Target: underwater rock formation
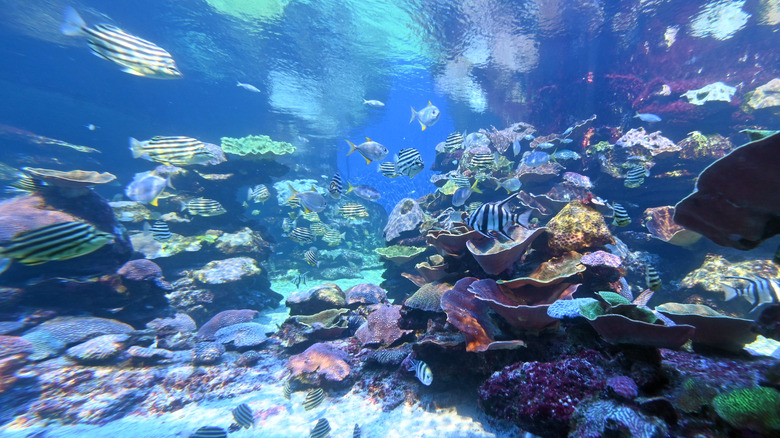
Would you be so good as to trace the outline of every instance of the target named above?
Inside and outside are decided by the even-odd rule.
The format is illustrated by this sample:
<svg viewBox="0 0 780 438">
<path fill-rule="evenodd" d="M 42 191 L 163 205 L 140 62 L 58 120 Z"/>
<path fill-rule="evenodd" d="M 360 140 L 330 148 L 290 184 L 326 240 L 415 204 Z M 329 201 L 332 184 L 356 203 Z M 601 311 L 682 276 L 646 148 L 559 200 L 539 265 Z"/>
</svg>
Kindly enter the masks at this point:
<svg viewBox="0 0 780 438">
<path fill-rule="evenodd" d="M 291 356 L 288 361 L 287 366 L 290 371 L 292 378 L 304 381 L 308 383 L 319 384 L 321 379 L 336 382 L 340 382 L 347 378 L 351 372 L 351 366 L 347 363 L 348 355 L 343 351 L 332 344 L 322 343 L 318 343 L 309 347 L 302 353 L 297 355 Z"/>
<path fill-rule="evenodd" d="M 595 210 L 576 201 L 572 201 L 565 207 L 552 219 L 547 223 L 548 233 L 548 246 L 551 251 L 558 254 L 569 251 L 580 251 L 587 248 L 597 248 L 614 242 L 602 215 Z"/>
<path fill-rule="evenodd" d="M 415 199 L 405 198 L 398 202 L 391 212 L 383 232 L 386 242 L 390 243 L 397 239 L 408 237 L 416 237 L 415 232 L 424 219 L 424 213 Z"/>
<path fill-rule="evenodd" d="M 703 235 L 719 245 L 744 250 L 754 249 L 763 241 L 779 233 L 780 227 L 777 222 L 777 213 L 780 209 L 780 174 L 776 171 L 780 166 L 780 132 L 746 144 L 708 166 L 700 175 L 696 184 L 696 190 L 681 201 L 675 206 L 674 221 L 678 224 Z"/>
<path fill-rule="evenodd" d="M 346 304 L 346 295 L 336 283 L 325 283 L 311 288 L 304 291 L 296 291 L 289 295 L 286 300 L 285 305 L 290 308 L 290 315 L 311 315 L 328 309 L 344 307 Z"/>
</svg>

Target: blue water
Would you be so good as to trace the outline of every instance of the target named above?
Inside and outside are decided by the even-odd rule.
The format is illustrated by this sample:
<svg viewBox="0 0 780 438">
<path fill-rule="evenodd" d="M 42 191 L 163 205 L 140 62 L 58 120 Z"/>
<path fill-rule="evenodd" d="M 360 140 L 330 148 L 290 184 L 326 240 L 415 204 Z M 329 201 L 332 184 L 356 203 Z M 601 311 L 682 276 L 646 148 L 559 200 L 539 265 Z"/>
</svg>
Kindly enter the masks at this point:
<svg viewBox="0 0 780 438">
<path fill-rule="evenodd" d="M 119 199 L 135 174 L 153 169 L 156 163 L 131 158 L 127 138 L 148 139 L 157 135 L 188 136 L 219 145 L 221 138 L 261 134 L 296 145 L 296 154 L 278 159 L 285 171 L 270 176 L 272 165 L 229 158 L 236 174 L 225 182 L 202 184 L 223 202 L 231 214 L 172 226 L 174 232 L 189 225 L 193 236 L 209 227 L 234 231 L 249 224 L 263 230 L 274 252 L 263 268 L 270 277 L 283 277 L 282 271 L 318 272 L 303 262 L 304 246 L 288 241 L 279 224 L 291 211 L 275 205 L 276 193 L 267 204 L 236 212 L 248 185 L 310 178 L 324 189 L 336 170 L 353 185 L 368 184 L 383 193 L 366 223 L 339 222 L 354 259 L 378 265 L 372 247 L 381 245 L 385 215 L 404 197 L 420 198 L 433 191 L 435 147 L 453 132 L 471 133 L 525 122 L 536 126 L 538 135 L 557 133 L 596 114 L 596 120 L 575 131 L 570 148 L 583 155 L 586 130 L 597 140 L 614 139 L 635 127 L 660 132 L 677 143 L 693 131 L 726 136 L 736 146 L 747 140 L 739 131 L 746 128 L 777 129 L 780 123 L 778 109 L 753 111 L 745 106 L 750 92 L 779 75 L 779 18 L 775 1 L 597 0 L 461 0 L 377 0 L 301 1 L 219 0 L 135 1 L 0 0 L 0 158 L 1 170 L 26 167 L 107 171 L 117 175 L 117 182 L 96 189 L 105 199 Z M 89 25 L 108 22 L 168 50 L 184 76 L 174 80 L 159 80 L 125 74 L 115 64 L 92 55 L 84 38 L 63 36 L 58 29 L 66 6 L 75 7 Z M 630 233 L 640 230 L 643 208 L 673 204 L 693 189 L 693 175 L 678 185 L 649 178 L 640 191 L 628 192 L 621 181 L 597 185 L 594 194 L 625 203 L 634 219 Z M 415 177 L 386 178 L 377 171 L 378 162 L 367 164 L 359 153 L 348 154 L 348 140 L 359 145 L 367 136 L 389 148 L 388 161 L 403 148 L 418 148 L 427 167 Z M 709 243 L 689 257 L 666 247 L 644 255 L 662 271 L 666 287 L 677 284 L 715 247 Z M 719 81 L 737 88 L 732 101 L 695 106 L 684 104 L 681 93 Z M 421 110 L 430 102 L 442 111 L 438 122 L 423 131 L 416 119 L 410 123 L 411 109 Z M 96 148 L 101 154 L 85 154 L 61 147 L 34 143 L 37 135 Z M 160 261 L 169 280 L 176 279 L 176 270 L 210 262 L 192 254 L 185 262 Z M 595 161 L 574 161 L 569 168 L 609 182 Z M 727 8 L 712 17 L 732 16 L 733 21 L 699 25 L 696 21 L 707 9 Z M 651 125 L 634 118 L 635 113 L 656 113 L 662 120 Z M 709 163 L 699 162 L 696 168 L 672 168 L 695 175 Z M 260 88 L 259 94 L 236 87 L 237 80 Z M 382 109 L 365 105 L 363 98 L 384 101 Z M 187 198 L 205 193 L 178 187 Z M 220 168 L 193 167 L 205 173 L 221 173 Z M 642 283 L 633 265 L 631 285 Z M 770 258 L 776 241 L 760 255 Z M 140 223 L 125 225 L 140 235 Z M 318 251 L 334 249 L 317 240 Z M 3 186 L 14 176 L 0 173 Z M 330 266 L 345 264 L 334 256 Z"/>
</svg>

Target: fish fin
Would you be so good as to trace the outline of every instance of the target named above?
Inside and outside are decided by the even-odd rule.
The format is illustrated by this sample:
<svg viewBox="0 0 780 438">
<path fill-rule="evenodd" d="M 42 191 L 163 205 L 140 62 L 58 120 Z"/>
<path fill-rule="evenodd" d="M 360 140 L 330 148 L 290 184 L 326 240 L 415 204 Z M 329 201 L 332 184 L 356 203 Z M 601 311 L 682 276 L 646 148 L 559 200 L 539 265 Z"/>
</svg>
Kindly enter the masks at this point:
<svg viewBox="0 0 780 438">
<path fill-rule="evenodd" d="M 348 188 L 345 193 L 345 194 L 349 194 L 351 192 L 356 188 L 348 181 Z"/>
<path fill-rule="evenodd" d="M 123 72 L 137 76 L 142 77 L 146 77 L 147 75 L 139 71 L 129 67 L 125 67 L 127 68 L 122 69 Z"/>
<path fill-rule="evenodd" d="M 723 284 L 722 286 L 725 294 L 725 298 L 724 299 L 725 301 L 729 301 L 733 299 L 738 296 L 738 289 L 732 286 Z"/>
<path fill-rule="evenodd" d="M 369 137 L 365 137 L 368 142 L 372 142 L 372 141 Z"/>
<path fill-rule="evenodd" d="M 61 33 L 68 36 L 81 36 L 85 35 L 84 29 L 88 26 L 85 22 L 73 7 L 68 6 L 65 10 L 65 17 L 63 22 L 60 27 Z"/>
<path fill-rule="evenodd" d="M 530 219 L 530 215 L 532 214 L 533 210 L 529 209 L 529 210 L 523 213 L 517 215 L 514 219 L 515 222 L 523 226 L 524 227 L 528 228 Z"/>
<path fill-rule="evenodd" d="M 417 116 L 417 112 L 413 109 L 415 108 L 411 107 L 411 111 L 412 113 L 411 118 L 409 123 L 411 123 Z"/>
<path fill-rule="evenodd" d="M 421 131 L 425 131 L 427 127 L 426 125 L 425 125 L 421 122 L 420 121 L 421 127 Z"/>
<path fill-rule="evenodd" d="M 150 205 L 157 207 L 158 205 L 158 199 L 156 196 L 150 203 Z"/>
<path fill-rule="evenodd" d="M 373 161 L 367 157 L 364 156 L 365 161 L 366 159 L 367 164 L 369 164 Z"/>
<path fill-rule="evenodd" d="M 144 155 L 142 143 L 136 139 L 132 137 L 129 138 L 130 149 L 134 158 L 139 158 L 143 155 Z"/>
<path fill-rule="evenodd" d="M 357 149 L 356 145 L 348 140 L 346 140 L 347 142 L 350 146 L 350 151 L 346 154 L 349 155 L 356 151 Z"/>
<path fill-rule="evenodd" d="M 429 99 L 428 104 L 428 106 L 433 106 L 431 101 Z"/>
<path fill-rule="evenodd" d="M 177 190 L 173 185 L 171 181 L 170 174 L 166 179 L 166 183 L 167 187 L 168 187 L 174 190 Z"/>
<path fill-rule="evenodd" d="M 472 191 L 480 194 L 484 193 L 479 189 L 478 190 L 477 186 L 479 182 L 480 181 L 476 180 L 475 181 L 470 188 Z"/>
<path fill-rule="evenodd" d="M 298 191 L 289 183 L 288 182 L 288 187 L 289 187 L 293 194 L 293 195 L 297 195 L 298 193 Z M 292 197 L 287 200 L 294 198 L 295 196 Z"/>
</svg>

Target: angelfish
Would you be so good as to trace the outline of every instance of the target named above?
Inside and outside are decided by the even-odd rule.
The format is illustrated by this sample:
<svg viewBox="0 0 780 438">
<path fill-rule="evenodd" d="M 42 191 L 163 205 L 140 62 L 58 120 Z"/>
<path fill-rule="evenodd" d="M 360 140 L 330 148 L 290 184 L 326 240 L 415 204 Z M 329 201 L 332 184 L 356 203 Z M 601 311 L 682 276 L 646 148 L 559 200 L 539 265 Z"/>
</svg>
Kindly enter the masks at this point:
<svg viewBox="0 0 780 438">
<path fill-rule="evenodd" d="M 412 114 L 411 116 L 410 123 L 416 118 L 420 124 L 423 131 L 429 126 L 431 126 L 437 122 L 439 118 L 440 114 L 440 110 L 429 101 L 427 106 L 418 112 L 412 106 L 411 110 Z"/>
</svg>

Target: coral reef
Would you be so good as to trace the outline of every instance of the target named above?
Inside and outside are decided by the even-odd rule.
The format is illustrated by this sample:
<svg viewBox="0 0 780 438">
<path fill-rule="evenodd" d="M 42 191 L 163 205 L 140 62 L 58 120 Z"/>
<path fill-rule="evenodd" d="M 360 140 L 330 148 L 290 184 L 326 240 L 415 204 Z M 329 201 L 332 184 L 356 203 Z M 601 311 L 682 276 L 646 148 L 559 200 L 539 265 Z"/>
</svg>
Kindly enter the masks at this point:
<svg viewBox="0 0 780 438">
<path fill-rule="evenodd" d="M 323 379 L 334 382 L 340 382 L 347 378 L 351 372 L 351 366 L 345 361 L 349 358 L 346 353 L 334 345 L 325 343 L 317 343 L 306 349 L 303 353 L 291 356 L 288 361 L 287 366 L 290 371 L 292 378 L 315 384 L 320 384 L 319 379 Z"/>
<path fill-rule="evenodd" d="M 347 305 L 349 306 L 357 304 L 378 304 L 387 301 L 387 292 L 379 286 L 371 283 L 362 283 L 348 288 L 345 292 L 345 300 Z"/>
<path fill-rule="evenodd" d="M 377 248 L 373 251 L 378 254 L 383 258 L 391 261 L 396 264 L 403 264 L 412 260 L 419 255 L 425 252 L 426 248 L 410 246 L 392 245 L 392 246 L 380 248 Z"/>
<path fill-rule="evenodd" d="M 650 232 L 653 237 L 662 241 L 679 246 L 689 246 L 696 242 L 701 238 L 700 234 L 686 229 L 675 223 L 673 219 L 674 211 L 674 207 L 670 206 L 657 207 L 645 209 L 644 214 L 645 219 L 644 224 Z"/>
<path fill-rule="evenodd" d="M 311 315 L 327 309 L 343 307 L 346 305 L 346 295 L 336 283 L 325 283 L 303 291 L 298 291 L 294 292 L 287 297 L 285 304 L 290 310 L 290 315 Z"/>
<path fill-rule="evenodd" d="M 703 105 L 709 102 L 723 101 L 724 102 L 730 102 L 736 91 L 736 87 L 732 87 L 727 85 L 722 82 L 714 82 L 716 83 L 709 84 L 699 89 L 689 90 L 680 96 L 687 99 L 690 104 L 697 105 Z"/>
<path fill-rule="evenodd" d="M 507 242 L 501 242 L 497 239 L 474 239 L 466 242 L 466 246 L 468 250 L 477 262 L 488 275 L 498 275 L 510 268 L 523 256 L 534 240 L 547 230 L 546 228 L 527 229 L 522 227 L 517 227 L 511 231 L 510 237 L 513 239 Z"/>
<path fill-rule="evenodd" d="M 220 312 L 215 315 L 204 324 L 200 328 L 197 333 L 198 340 L 204 341 L 211 341 L 215 340 L 217 331 L 221 329 L 235 324 L 251 322 L 258 313 L 257 311 L 248 309 L 244 309 L 240 310 L 228 310 Z"/>
<path fill-rule="evenodd" d="M 713 400 L 714 408 L 718 415 L 733 427 L 740 429 L 749 429 L 763 433 L 780 430 L 780 392 L 772 388 L 759 387 L 734 390 L 717 396 Z"/>
<path fill-rule="evenodd" d="M 774 108 L 780 107 L 780 79 L 774 78 L 765 84 L 758 87 L 747 95 L 747 98 L 745 103 L 750 109 L 754 110 Z"/>
<path fill-rule="evenodd" d="M 295 150 L 294 146 L 288 142 L 273 141 L 270 137 L 263 135 L 251 135 L 239 139 L 235 138 L 225 137 L 221 138 L 221 148 L 226 153 L 240 156 L 245 159 L 262 160 L 266 160 L 273 159 L 277 156 L 292 154 Z"/>
<path fill-rule="evenodd" d="M 68 346 L 80 343 L 97 336 L 109 334 L 125 334 L 133 331 L 133 327 L 118 321 L 103 318 L 91 317 L 59 317 L 45 322 L 24 333 L 21 337 L 33 344 L 34 352 L 29 356 L 29 360 L 42 360 L 56 355 L 65 350 Z"/>
<path fill-rule="evenodd" d="M 665 303 L 654 308 L 676 323 L 696 327 L 692 340 L 695 343 L 700 343 L 718 349 L 730 351 L 741 351 L 745 345 L 755 341 L 758 335 L 753 332 L 753 320 L 737 318 L 721 314 L 707 306 L 698 304 Z"/>
<path fill-rule="evenodd" d="M 391 212 L 386 225 L 383 231 L 384 239 L 389 243 L 397 239 L 410 236 L 424 220 L 424 213 L 419 204 L 414 200 L 410 198 L 405 198 L 398 202 Z"/>
<path fill-rule="evenodd" d="M 400 306 L 390 305 L 383 305 L 368 315 L 367 322 L 360 327 L 355 334 L 355 336 L 363 346 L 390 346 L 407 334 L 412 332 L 400 329 L 397 322 L 401 319 Z"/>
<path fill-rule="evenodd" d="M 551 251 L 558 254 L 569 251 L 579 251 L 586 248 L 597 248 L 614 242 L 602 215 L 593 209 L 576 201 L 572 201 L 565 207 L 546 225 L 548 229 L 548 245 Z"/>
</svg>

